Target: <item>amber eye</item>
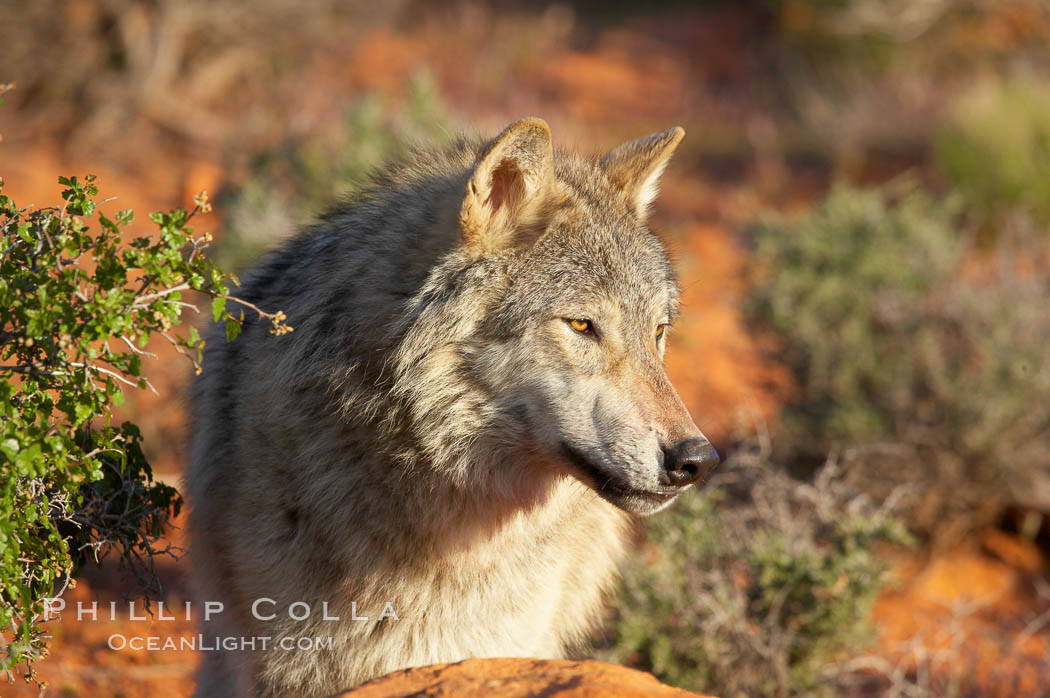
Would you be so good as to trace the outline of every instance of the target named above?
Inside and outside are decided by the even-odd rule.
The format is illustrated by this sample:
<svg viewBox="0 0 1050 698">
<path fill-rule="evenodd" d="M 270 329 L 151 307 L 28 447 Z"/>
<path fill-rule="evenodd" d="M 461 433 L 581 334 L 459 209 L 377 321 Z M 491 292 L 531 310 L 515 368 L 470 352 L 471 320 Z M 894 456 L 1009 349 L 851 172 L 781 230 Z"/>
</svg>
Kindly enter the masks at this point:
<svg viewBox="0 0 1050 698">
<path fill-rule="evenodd" d="M 666 325 L 659 325 L 656 331 L 656 336 L 657 338 L 661 337 L 664 333 L 664 332 Z"/>
<path fill-rule="evenodd" d="M 575 319 L 569 321 L 570 326 L 576 331 L 581 333 L 585 333 L 591 331 L 591 325 L 590 321 L 586 320 L 579 320 Z"/>
</svg>

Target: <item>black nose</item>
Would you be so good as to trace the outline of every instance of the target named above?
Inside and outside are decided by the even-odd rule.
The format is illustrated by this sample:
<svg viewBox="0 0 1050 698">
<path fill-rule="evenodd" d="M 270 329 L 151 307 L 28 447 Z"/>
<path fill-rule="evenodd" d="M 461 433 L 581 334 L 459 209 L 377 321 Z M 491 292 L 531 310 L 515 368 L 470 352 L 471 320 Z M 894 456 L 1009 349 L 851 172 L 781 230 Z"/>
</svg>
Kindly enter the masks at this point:
<svg viewBox="0 0 1050 698">
<path fill-rule="evenodd" d="M 684 487 L 703 479 L 720 461 L 717 451 L 706 439 L 688 439 L 678 443 L 669 450 L 665 450 L 664 467 L 669 484 L 679 487 Z"/>
</svg>

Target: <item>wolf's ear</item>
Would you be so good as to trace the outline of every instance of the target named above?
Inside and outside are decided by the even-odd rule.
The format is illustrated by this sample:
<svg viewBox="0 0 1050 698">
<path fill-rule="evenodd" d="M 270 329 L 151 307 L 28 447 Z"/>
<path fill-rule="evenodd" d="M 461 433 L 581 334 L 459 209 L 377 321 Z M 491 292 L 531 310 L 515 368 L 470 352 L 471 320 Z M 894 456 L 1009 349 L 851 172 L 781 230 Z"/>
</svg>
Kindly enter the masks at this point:
<svg viewBox="0 0 1050 698">
<path fill-rule="evenodd" d="M 628 198 L 629 204 L 639 220 L 643 221 L 647 218 L 649 207 L 658 192 L 658 181 L 670 158 L 686 133 L 681 127 L 675 127 L 666 131 L 620 145 L 601 159 L 601 165 L 611 181 L 622 189 Z"/>
<path fill-rule="evenodd" d="M 534 228 L 554 192 L 553 153 L 550 129 L 546 122 L 538 118 L 526 118 L 511 124 L 481 152 L 468 182 L 460 216 L 465 245 L 479 252 L 497 251 L 521 242 L 528 231 Z"/>
</svg>

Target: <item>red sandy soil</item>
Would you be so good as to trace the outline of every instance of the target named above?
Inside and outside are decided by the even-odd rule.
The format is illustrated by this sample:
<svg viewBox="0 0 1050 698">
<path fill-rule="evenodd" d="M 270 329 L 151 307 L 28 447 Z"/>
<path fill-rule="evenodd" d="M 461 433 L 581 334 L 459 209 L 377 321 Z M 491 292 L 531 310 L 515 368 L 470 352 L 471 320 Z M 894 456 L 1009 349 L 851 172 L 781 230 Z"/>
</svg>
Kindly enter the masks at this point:
<svg viewBox="0 0 1050 698">
<path fill-rule="evenodd" d="M 877 602 L 872 615 L 880 633 L 873 652 L 895 667 L 913 669 L 921 666 L 929 674 L 932 685 L 944 687 L 953 679 L 965 689 L 963 695 L 1002 696 L 1041 695 L 1050 685 L 1050 638 L 1045 631 L 1050 624 L 1050 585 L 1045 581 L 1050 562 L 1031 541 L 995 530 L 984 531 L 979 545 L 945 552 L 931 558 L 923 553 L 901 560 L 896 567 L 897 588 L 886 591 Z"/>
</svg>

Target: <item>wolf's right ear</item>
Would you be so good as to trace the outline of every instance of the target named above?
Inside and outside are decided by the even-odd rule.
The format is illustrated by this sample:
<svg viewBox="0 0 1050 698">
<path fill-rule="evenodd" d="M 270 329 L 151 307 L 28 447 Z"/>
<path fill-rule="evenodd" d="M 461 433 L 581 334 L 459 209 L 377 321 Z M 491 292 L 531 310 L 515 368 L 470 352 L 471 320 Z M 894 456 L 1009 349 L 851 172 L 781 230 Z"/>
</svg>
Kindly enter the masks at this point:
<svg viewBox="0 0 1050 698">
<path fill-rule="evenodd" d="M 672 155 L 686 133 L 681 127 L 675 127 L 666 131 L 623 144 L 610 152 L 602 158 L 601 165 L 612 182 L 618 186 L 627 196 L 628 204 L 639 220 L 644 222 L 647 217 L 649 208 L 658 191 L 658 181 Z"/>
<path fill-rule="evenodd" d="M 553 171 L 553 154 L 550 127 L 540 118 L 526 118 L 512 124 L 481 151 L 468 183 L 460 214 L 464 246 L 481 253 L 501 250 L 520 242 L 521 232 L 531 229 L 542 215 L 555 190 Z"/>
</svg>

